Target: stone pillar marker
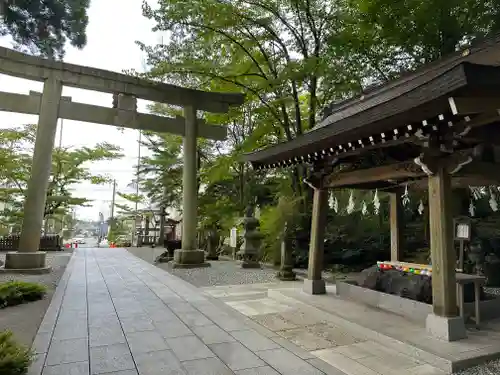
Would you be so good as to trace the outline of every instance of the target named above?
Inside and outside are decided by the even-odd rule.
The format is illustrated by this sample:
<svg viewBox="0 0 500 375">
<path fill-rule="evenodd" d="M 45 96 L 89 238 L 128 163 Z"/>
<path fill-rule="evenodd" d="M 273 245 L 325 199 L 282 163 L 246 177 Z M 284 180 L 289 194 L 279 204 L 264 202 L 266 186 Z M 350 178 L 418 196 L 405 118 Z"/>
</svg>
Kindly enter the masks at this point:
<svg viewBox="0 0 500 375">
<path fill-rule="evenodd" d="M 217 250 L 219 243 L 220 239 L 218 233 L 216 229 L 211 228 L 208 233 L 207 238 L 207 254 L 206 259 L 209 260 L 219 260 L 219 256 L 217 252 Z"/>
<path fill-rule="evenodd" d="M 451 177 L 444 166 L 439 166 L 434 174 L 428 177 L 430 228 L 430 239 L 432 266 L 433 313 L 428 316 L 426 322 L 426 329 L 436 337 L 449 341 L 455 341 L 466 337 L 466 331 L 463 318 L 459 316 L 457 307 L 456 278 L 455 274 L 456 256 L 454 246 L 452 211 Z"/>
<path fill-rule="evenodd" d="M 296 275 L 293 269 L 293 261 L 290 244 L 289 232 L 286 224 L 283 232 L 283 236 L 281 244 L 281 264 L 279 272 L 277 274 L 278 278 L 283 281 L 292 281 L 296 280 Z"/>
<path fill-rule="evenodd" d="M 196 107 L 189 106 L 184 108 L 185 124 L 185 131 L 183 143 L 183 178 L 182 219 L 182 248 L 174 251 L 173 268 L 184 268 L 207 267 L 211 265 L 205 261 L 205 254 L 203 250 L 197 249 L 197 188 L 197 120 L 196 116 L 197 112 Z"/>
<path fill-rule="evenodd" d="M 49 272 L 50 268 L 45 265 L 46 252 L 39 252 L 40 239 L 46 201 L 46 195 L 52 164 L 52 155 L 57 127 L 57 122 L 59 115 L 59 107 L 62 91 L 62 83 L 56 76 L 50 76 L 45 80 L 41 99 L 31 175 L 27 188 L 27 195 L 24 204 L 24 211 L 22 228 L 18 251 L 9 253 L 6 255 L 5 269 L 13 271 L 18 270 L 35 273 Z"/>
<path fill-rule="evenodd" d="M 328 205 L 328 191 L 325 189 L 314 189 L 311 232 L 309 253 L 308 274 L 307 279 L 304 280 L 304 284 L 303 291 L 309 294 L 326 294 L 326 289 L 325 283 L 322 277 L 323 258 L 324 248 L 324 238 L 325 234 Z"/>
</svg>

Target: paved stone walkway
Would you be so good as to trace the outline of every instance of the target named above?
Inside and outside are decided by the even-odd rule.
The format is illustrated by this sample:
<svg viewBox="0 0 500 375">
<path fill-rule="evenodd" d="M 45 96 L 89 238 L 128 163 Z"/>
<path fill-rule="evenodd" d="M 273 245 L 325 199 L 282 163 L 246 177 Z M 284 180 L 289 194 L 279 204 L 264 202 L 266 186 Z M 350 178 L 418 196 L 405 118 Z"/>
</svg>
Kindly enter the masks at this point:
<svg viewBox="0 0 500 375">
<path fill-rule="evenodd" d="M 98 374 L 123 375 L 224 375 L 228 374 L 249 375 L 343 375 L 341 371 L 316 358 L 300 356 L 300 349 L 282 338 L 266 337 L 266 330 L 243 316 L 232 314 L 193 286 L 135 257 L 123 249 L 81 249 L 76 251 L 59 285 L 33 344 L 36 359 L 28 375 L 94 375 Z"/>
</svg>

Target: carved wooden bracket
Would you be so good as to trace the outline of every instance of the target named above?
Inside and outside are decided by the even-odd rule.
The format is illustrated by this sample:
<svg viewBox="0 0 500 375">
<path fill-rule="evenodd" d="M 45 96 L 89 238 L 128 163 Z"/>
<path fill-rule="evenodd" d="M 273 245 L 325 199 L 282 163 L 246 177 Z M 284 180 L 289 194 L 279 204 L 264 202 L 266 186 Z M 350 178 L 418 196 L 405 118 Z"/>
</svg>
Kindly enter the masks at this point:
<svg viewBox="0 0 500 375">
<path fill-rule="evenodd" d="M 480 145 L 471 149 L 459 151 L 447 156 L 442 155 L 437 155 L 434 153 L 423 153 L 418 157 L 414 159 L 415 164 L 419 166 L 427 175 L 432 175 L 436 173 L 439 168 L 445 168 L 448 173 L 455 174 L 466 165 L 475 160 L 478 160 L 482 155 L 484 147 Z"/>
<path fill-rule="evenodd" d="M 432 175 L 436 173 L 438 166 L 438 159 L 434 157 L 430 156 L 425 153 L 421 153 L 418 157 L 414 159 L 414 163 L 420 167 L 424 173 L 428 175 Z"/>
<path fill-rule="evenodd" d="M 313 169 L 312 175 L 308 178 L 303 180 L 307 185 L 314 189 L 319 189 L 323 188 L 326 178 L 332 174 L 337 166 L 339 162 L 339 158 L 336 157 L 323 163 L 318 163 L 314 164 Z"/>
</svg>

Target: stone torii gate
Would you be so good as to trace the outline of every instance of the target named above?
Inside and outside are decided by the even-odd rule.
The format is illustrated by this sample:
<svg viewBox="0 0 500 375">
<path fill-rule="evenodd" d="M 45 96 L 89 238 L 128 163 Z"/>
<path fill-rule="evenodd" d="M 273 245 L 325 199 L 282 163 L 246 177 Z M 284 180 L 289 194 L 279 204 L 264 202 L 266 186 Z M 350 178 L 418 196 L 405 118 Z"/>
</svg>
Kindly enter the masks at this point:
<svg viewBox="0 0 500 375">
<path fill-rule="evenodd" d="M 32 92 L 28 95 L 0 92 L 0 111 L 5 111 L 39 115 L 31 176 L 28 185 L 20 242 L 18 251 L 7 254 L 4 270 L 10 271 L 45 272 L 51 270 L 46 265 L 44 252 L 38 252 L 48 183 L 50 175 L 52 154 L 58 118 L 158 132 L 167 132 L 183 136 L 183 214 L 182 249 L 176 251 L 174 257 L 174 267 L 192 267 L 207 266 L 203 251 L 196 248 L 197 208 L 197 137 L 219 140 L 225 139 L 227 128 L 208 124 L 197 118 L 197 110 L 224 114 L 230 107 L 244 104 L 244 95 L 237 94 L 210 93 L 146 80 L 114 72 L 44 59 L 24 54 L 5 48 L 0 48 L 0 73 L 27 79 L 44 82 L 42 95 Z M 63 85 L 67 86 L 113 94 L 113 108 L 73 102 L 61 96 Z M 184 107 L 184 117 L 173 118 L 137 112 L 137 98 Z"/>
</svg>

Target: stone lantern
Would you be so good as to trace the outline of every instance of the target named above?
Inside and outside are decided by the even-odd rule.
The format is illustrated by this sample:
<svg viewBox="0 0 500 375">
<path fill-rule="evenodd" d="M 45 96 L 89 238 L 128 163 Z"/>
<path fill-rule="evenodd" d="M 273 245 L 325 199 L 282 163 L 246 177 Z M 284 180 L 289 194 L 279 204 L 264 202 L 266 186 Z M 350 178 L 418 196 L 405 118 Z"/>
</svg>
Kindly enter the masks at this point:
<svg viewBox="0 0 500 375">
<path fill-rule="evenodd" d="M 260 224 L 258 219 L 252 216 L 252 211 L 250 207 L 247 211 L 246 216 L 243 220 L 243 225 L 244 229 L 243 236 L 244 241 L 240 248 L 238 254 L 241 260 L 241 268 L 261 268 L 258 259 L 263 236 L 259 229 Z"/>
</svg>

